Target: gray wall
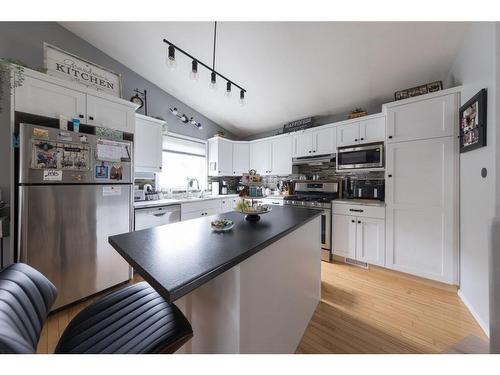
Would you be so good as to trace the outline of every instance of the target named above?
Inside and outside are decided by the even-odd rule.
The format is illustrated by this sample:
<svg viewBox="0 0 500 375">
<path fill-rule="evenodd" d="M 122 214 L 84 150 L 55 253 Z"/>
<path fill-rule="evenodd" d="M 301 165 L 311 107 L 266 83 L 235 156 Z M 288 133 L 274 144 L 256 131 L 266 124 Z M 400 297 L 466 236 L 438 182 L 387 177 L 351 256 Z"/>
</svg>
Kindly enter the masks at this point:
<svg viewBox="0 0 500 375">
<path fill-rule="evenodd" d="M 123 87 L 123 97 L 128 99 L 134 95 L 133 89 L 137 88 L 141 90 L 146 89 L 148 93 L 148 115 L 161 117 L 167 121 L 170 131 L 198 138 L 206 139 L 211 137 L 219 131 L 223 131 L 230 136 L 233 136 L 229 132 L 159 88 L 155 84 L 148 81 L 101 51 L 54 22 L 0 22 L 0 58 L 13 58 L 22 60 L 32 68 L 42 67 L 43 63 L 43 42 L 47 42 L 74 54 L 108 68 L 122 75 Z M 183 124 L 169 112 L 169 108 L 177 107 L 180 113 L 184 113 L 189 117 L 194 116 L 203 126 L 203 130 L 198 130 L 191 125 Z M 142 109 L 138 112 L 142 113 Z"/>
<path fill-rule="evenodd" d="M 496 162 L 496 219 L 492 231 L 492 243 L 490 257 L 490 349 L 491 353 L 500 354 L 500 162 L 498 162 L 500 155 L 500 131 L 496 131 L 496 154 L 495 158 Z M 496 23 L 496 81 L 497 93 L 500 89 L 500 24 Z M 500 112 L 500 95 L 496 96 L 496 108 L 497 116 Z"/>
<path fill-rule="evenodd" d="M 461 99 L 462 105 L 483 88 L 488 89 L 487 116 L 487 146 L 470 152 L 465 153 L 460 155 L 460 291 L 462 298 L 483 328 L 488 333 L 490 324 L 489 303 L 489 242 L 491 234 L 491 224 L 495 216 L 496 150 L 496 56 L 497 52 L 496 35 L 497 24 L 493 23 L 475 23 L 471 27 L 451 69 L 448 80 L 450 85 L 463 85 Z M 483 167 L 487 168 L 488 174 L 486 178 L 482 178 L 480 172 Z"/>
</svg>

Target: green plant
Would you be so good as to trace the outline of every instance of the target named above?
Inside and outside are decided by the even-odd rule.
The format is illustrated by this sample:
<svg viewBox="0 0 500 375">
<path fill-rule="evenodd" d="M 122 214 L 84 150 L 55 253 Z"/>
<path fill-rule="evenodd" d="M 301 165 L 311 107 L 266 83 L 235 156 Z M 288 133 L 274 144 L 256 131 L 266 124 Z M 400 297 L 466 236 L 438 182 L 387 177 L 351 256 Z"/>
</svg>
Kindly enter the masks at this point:
<svg viewBox="0 0 500 375">
<path fill-rule="evenodd" d="M 365 110 L 364 109 L 360 107 L 356 107 L 351 113 L 358 113 L 365 112 Z"/>
<path fill-rule="evenodd" d="M 2 110 L 1 104 L 3 100 L 4 91 L 8 86 L 10 93 L 13 93 L 13 91 L 16 87 L 20 87 L 24 81 L 24 68 L 28 66 L 20 60 L 7 58 L 2 58 L 4 59 L 0 59 L 0 113 Z M 10 80 L 13 72 L 14 79 Z"/>
</svg>

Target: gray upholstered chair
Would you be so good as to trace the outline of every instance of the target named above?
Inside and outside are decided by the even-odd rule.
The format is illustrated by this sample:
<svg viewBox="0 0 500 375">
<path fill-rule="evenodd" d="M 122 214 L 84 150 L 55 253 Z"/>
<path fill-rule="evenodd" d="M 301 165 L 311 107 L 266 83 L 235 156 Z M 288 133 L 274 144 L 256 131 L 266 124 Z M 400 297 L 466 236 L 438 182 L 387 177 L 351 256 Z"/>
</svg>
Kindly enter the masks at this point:
<svg viewBox="0 0 500 375">
<path fill-rule="evenodd" d="M 71 321 L 57 344 L 56 353 L 90 354 L 109 353 L 172 353 L 177 350 L 193 336 L 191 325 L 175 305 L 167 302 L 145 282 L 140 282 L 110 293 L 95 303 L 85 308 Z M 53 284 L 39 272 L 26 264 L 16 263 L 0 272 L 0 353 L 18 353 L 31 354 L 35 352 L 43 325 L 57 296 L 57 291 Z"/>
</svg>

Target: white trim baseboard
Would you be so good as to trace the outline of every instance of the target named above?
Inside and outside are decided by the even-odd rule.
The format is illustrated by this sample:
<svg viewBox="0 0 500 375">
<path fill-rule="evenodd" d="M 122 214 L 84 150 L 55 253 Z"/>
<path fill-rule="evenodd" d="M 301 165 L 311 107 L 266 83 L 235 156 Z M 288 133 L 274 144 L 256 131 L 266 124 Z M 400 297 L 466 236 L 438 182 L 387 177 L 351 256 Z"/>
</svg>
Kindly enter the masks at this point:
<svg viewBox="0 0 500 375">
<path fill-rule="evenodd" d="M 486 324 L 475 310 L 472 305 L 461 291 L 460 288 L 457 292 L 457 294 L 462 301 L 468 309 L 472 315 L 486 335 L 489 339 L 490 334 L 489 333 L 489 328 L 488 324 Z"/>
</svg>

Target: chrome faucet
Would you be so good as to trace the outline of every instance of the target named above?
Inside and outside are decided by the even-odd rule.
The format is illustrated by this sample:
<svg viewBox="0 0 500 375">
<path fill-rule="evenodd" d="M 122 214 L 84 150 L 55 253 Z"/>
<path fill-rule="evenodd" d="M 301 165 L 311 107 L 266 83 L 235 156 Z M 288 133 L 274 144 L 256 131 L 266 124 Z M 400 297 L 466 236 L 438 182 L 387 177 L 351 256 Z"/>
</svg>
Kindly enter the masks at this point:
<svg viewBox="0 0 500 375">
<path fill-rule="evenodd" d="M 197 178 L 191 177 L 187 177 L 187 190 L 186 188 L 187 193 L 187 197 L 190 197 L 190 194 L 195 182 L 196 182 L 196 190 L 200 191 L 199 180 L 198 182 Z"/>
</svg>

